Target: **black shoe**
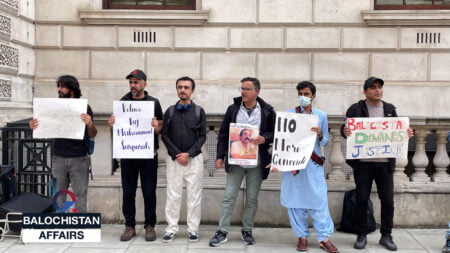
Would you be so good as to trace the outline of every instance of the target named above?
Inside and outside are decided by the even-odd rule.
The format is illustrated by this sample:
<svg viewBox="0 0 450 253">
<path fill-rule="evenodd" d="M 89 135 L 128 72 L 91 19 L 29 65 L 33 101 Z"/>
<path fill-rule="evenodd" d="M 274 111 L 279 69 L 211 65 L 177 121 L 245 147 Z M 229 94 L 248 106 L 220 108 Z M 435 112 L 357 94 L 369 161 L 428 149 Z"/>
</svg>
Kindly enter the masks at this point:
<svg viewBox="0 0 450 253">
<path fill-rule="evenodd" d="M 353 248 L 354 247 L 356 249 L 364 249 L 367 243 L 367 235 L 365 234 L 359 234 L 357 237 L 356 243 L 355 241 Z"/>
<path fill-rule="evenodd" d="M 395 251 L 397 250 L 397 246 L 393 241 L 392 236 L 389 234 L 385 234 L 387 235 L 382 235 L 379 241 L 379 244 L 383 246 L 388 250 L 391 251 Z"/>
<path fill-rule="evenodd" d="M 253 245 L 255 242 L 255 240 L 252 235 L 252 231 L 241 231 L 242 239 L 244 242 L 244 244 L 249 245 Z"/>
<path fill-rule="evenodd" d="M 227 242 L 227 234 L 224 232 L 220 231 L 216 231 L 216 232 L 213 238 L 210 240 L 209 245 L 213 247 L 216 247 L 222 245 L 222 244 Z"/>
</svg>

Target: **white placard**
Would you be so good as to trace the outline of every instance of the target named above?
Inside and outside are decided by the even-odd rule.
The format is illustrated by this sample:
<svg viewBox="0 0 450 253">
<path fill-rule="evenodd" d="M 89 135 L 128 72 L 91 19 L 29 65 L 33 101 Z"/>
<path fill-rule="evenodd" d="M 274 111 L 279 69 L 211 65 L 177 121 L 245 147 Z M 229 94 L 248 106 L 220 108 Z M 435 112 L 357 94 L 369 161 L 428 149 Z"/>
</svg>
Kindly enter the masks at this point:
<svg viewBox="0 0 450 253">
<path fill-rule="evenodd" d="M 154 158 L 154 130 L 151 125 L 151 121 L 154 116 L 154 101 L 114 101 L 113 108 L 113 112 L 115 116 L 115 121 L 113 129 L 113 158 L 139 158 L 150 159 Z"/>
<path fill-rule="evenodd" d="M 58 98 L 33 98 L 33 118 L 38 120 L 39 124 L 37 128 L 33 130 L 33 138 L 55 138 L 76 139 L 80 140 L 84 139 L 85 124 L 81 119 L 81 114 L 87 112 L 87 99 Z"/>
<path fill-rule="evenodd" d="M 409 117 L 385 117 L 371 118 L 367 117 L 365 118 L 348 118 L 346 124 L 348 128 L 352 131 L 351 135 L 347 137 L 347 148 L 346 159 L 352 159 L 381 158 L 407 158 L 409 137 L 408 139 L 407 129 L 409 128 Z"/>
<path fill-rule="evenodd" d="M 282 112 L 276 112 L 276 118 L 275 133 L 272 154 L 272 167 L 276 167 L 280 171 L 288 171 L 304 169 L 308 162 L 314 149 L 315 142 L 318 134 L 310 129 L 318 126 L 318 117 L 317 115 Z"/>
<path fill-rule="evenodd" d="M 258 126 L 248 124 L 234 123 L 230 123 L 229 140 L 229 147 L 228 158 L 229 164 L 242 165 L 256 166 L 258 159 L 258 145 L 252 143 L 252 139 L 259 136 L 259 131 Z"/>
<path fill-rule="evenodd" d="M 22 234 L 21 236 L 23 243 L 51 243 L 72 242 L 76 243 L 81 242 L 101 242 L 101 229 L 22 229 Z"/>
</svg>

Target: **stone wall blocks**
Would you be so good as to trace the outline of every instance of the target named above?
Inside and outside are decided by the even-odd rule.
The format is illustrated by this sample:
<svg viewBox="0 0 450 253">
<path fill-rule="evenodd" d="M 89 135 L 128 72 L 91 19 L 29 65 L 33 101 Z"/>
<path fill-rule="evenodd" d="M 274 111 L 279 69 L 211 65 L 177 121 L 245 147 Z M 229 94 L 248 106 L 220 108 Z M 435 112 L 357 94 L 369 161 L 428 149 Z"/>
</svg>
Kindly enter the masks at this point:
<svg viewBox="0 0 450 253">
<path fill-rule="evenodd" d="M 283 46 L 283 28 L 230 28 L 230 48 L 256 48 L 260 49 L 267 48 L 277 48 L 281 49 Z"/>
<path fill-rule="evenodd" d="M 378 28 L 354 27 L 352 28 L 343 28 L 342 31 L 343 45 L 341 46 L 345 49 L 368 49 L 372 50 L 381 49 L 390 49 L 395 50 L 398 46 L 398 28 Z"/>
<path fill-rule="evenodd" d="M 325 0 L 316 0 L 314 8 L 314 23 L 363 23 L 361 12 L 363 10 L 368 10 L 373 9 L 372 2 L 371 0 L 345 1 Z"/>
<path fill-rule="evenodd" d="M 401 49 L 424 50 L 428 51 L 438 49 L 450 49 L 450 28 L 418 27 L 420 28 L 401 28 L 400 31 L 400 47 Z"/>
<path fill-rule="evenodd" d="M 450 80 L 450 72 L 447 67 L 444 66 L 450 66 L 450 54 L 448 53 L 433 53 L 432 55 L 431 53 L 431 58 L 430 75 L 431 81 L 446 81 Z"/>
<path fill-rule="evenodd" d="M 311 23 L 312 5 L 312 0 L 279 0 L 275 1 L 271 0 L 259 0 L 259 23 Z"/>
<path fill-rule="evenodd" d="M 372 56 L 372 60 L 371 64 L 372 68 L 372 74 L 381 78 L 396 81 L 423 81 L 427 80 L 427 55 L 424 53 L 374 53 Z"/>
<path fill-rule="evenodd" d="M 255 65 L 256 65 L 254 53 L 242 53 L 238 52 L 234 53 L 219 53 L 209 52 L 203 54 L 203 79 L 208 80 L 235 81 L 238 81 L 247 76 L 255 76 Z"/>
<path fill-rule="evenodd" d="M 140 48 L 138 49 L 147 48 L 172 48 L 172 29 L 167 27 L 118 27 L 118 49 L 131 48 Z"/>
<path fill-rule="evenodd" d="M 42 21 L 47 22 L 61 22 L 65 23 L 72 22 L 80 22 L 79 14 L 78 10 L 85 9 L 90 9 L 93 0 L 81 0 L 71 1 L 49 0 L 36 0 L 40 4 L 36 4 L 35 9 L 35 18 L 37 23 Z"/>
<path fill-rule="evenodd" d="M 367 78 L 369 71 L 369 57 L 368 53 L 314 53 L 313 56 L 314 67 L 313 76 L 313 80 L 324 81 L 355 81 L 364 80 Z"/>
<path fill-rule="evenodd" d="M 229 0 L 225 1 L 209 0 L 202 0 L 202 9 L 207 10 L 205 9 L 210 9 L 210 15 L 208 21 L 210 23 L 256 23 L 256 0 L 244 0 L 246 1 L 238 0 Z"/>
<path fill-rule="evenodd" d="M 65 74 L 69 74 L 73 75 L 78 78 L 89 78 L 89 52 L 86 50 L 53 50 L 43 49 L 41 50 L 36 50 L 36 71 L 35 76 L 39 78 L 56 78 L 61 75 Z"/>
<path fill-rule="evenodd" d="M 196 28 L 186 27 L 184 28 L 175 28 L 175 36 L 174 40 L 175 48 L 227 48 L 227 29 L 224 27 L 220 27 Z"/>
<path fill-rule="evenodd" d="M 310 53 L 260 53 L 258 56 L 258 76 L 261 80 L 270 81 L 295 81 L 299 79 L 309 80 L 311 78 Z"/>
<path fill-rule="evenodd" d="M 290 28 L 289 26 L 286 30 L 286 49 L 313 49 L 339 49 L 340 45 L 340 33 L 339 28 L 318 28 L 314 27 L 296 28 Z"/>
<path fill-rule="evenodd" d="M 36 46 L 40 48 L 60 48 L 61 46 L 61 26 L 57 25 L 36 25 Z"/>
<path fill-rule="evenodd" d="M 150 74 L 151 72 L 151 79 L 170 80 L 175 80 L 183 76 L 188 76 L 194 79 L 200 79 L 200 52 L 147 52 L 147 67 Z"/>
<path fill-rule="evenodd" d="M 93 79 L 114 79 L 125 80 L 126 75 L 127 75 L 134 69 L 140 69 L 147 73 L 145 69 L 145 52 L 139 51 L 93 51 L 91 54 L 92 67 L 91 74 Z"/>
<path fill-rule="evenodd" d="M 116 30 L 114 27 L 92 26 L 63 26 L 63 47 L 70 48 L 101 48 L 116 48 Z"/>
</svg>

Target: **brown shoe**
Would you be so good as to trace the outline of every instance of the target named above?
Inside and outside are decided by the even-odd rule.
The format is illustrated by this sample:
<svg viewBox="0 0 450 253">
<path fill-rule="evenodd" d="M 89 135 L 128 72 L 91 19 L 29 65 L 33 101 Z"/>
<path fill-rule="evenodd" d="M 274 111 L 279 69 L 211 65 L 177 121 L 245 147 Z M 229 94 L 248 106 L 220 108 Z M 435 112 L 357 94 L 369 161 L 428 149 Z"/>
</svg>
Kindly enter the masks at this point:
<svg viewBox="0 0 450 253">
<path fill-rule="evenodd" d="M 332 244 L 330 240 L 326 241 L 324 241 L 320 242 L 320 248 L 321 248 L 326 251 L 332 253 L 339 253 L 338 249 Z"/>
<path fill-rule="evenodd" d="M 297 248 L 296 246 L 297 251 L 307 251 L 308 246 L 308 242 L 307 238 L 299 238 L 298 241 Z"/>
<path fill-rule="evenodd" d="M 145 240 L 148 241 L 155 241 L 156 239 L 156 234 L 154 230 L 153 226 L 147 225 L 145 228 Z"/>
<path fill-rule="evenodd" d="M 135 235 L 136 237 L 136 233 L 135 228 L 127 226 L 124 231 L 120 238 L 120 241 L 127 241 L 131 240 Z"/>
</svg>

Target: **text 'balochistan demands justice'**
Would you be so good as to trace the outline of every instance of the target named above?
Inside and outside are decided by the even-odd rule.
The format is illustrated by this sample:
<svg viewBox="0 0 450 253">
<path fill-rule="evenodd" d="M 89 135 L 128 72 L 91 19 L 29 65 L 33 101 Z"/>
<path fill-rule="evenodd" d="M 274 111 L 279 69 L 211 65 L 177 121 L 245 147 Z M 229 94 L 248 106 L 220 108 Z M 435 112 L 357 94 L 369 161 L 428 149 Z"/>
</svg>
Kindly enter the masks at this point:
<svg viewBox="0 0 450 253">
<path fill-rule="evenodd" d="M 318 116 L 316 115 L 281 112 L 277 112 L 276 119 L 275 132 L 272 155 L 272 167 L 276 168 L 280 171 L 288 171 L 304 169 L 306 166 L 312 154 L 317 135 L 318 134 L 310 129 L 318 126 Z"/>
<path fill-rule="evenodd" d="M 351 135 L 347 137 L 347 152 L 346 159 L 352 159 L 379 158 L 407 158 L 408 148 L 408 137 L 407 130 L 409 127 L 409 118 L 405 117 L 381 117 L 377 118 L 348 118 L 346 123 L 348 128 L 352 131 Z"/>
<path fill-rule="evenodd" d="M 151 123 L 154 113 L 154 101 L 114 101 L 113 110 L 115 117 L 115 121 L 113 129 L 113 158 L 133 158 L 154 159 L 154 130 Z"/>
</svg>

